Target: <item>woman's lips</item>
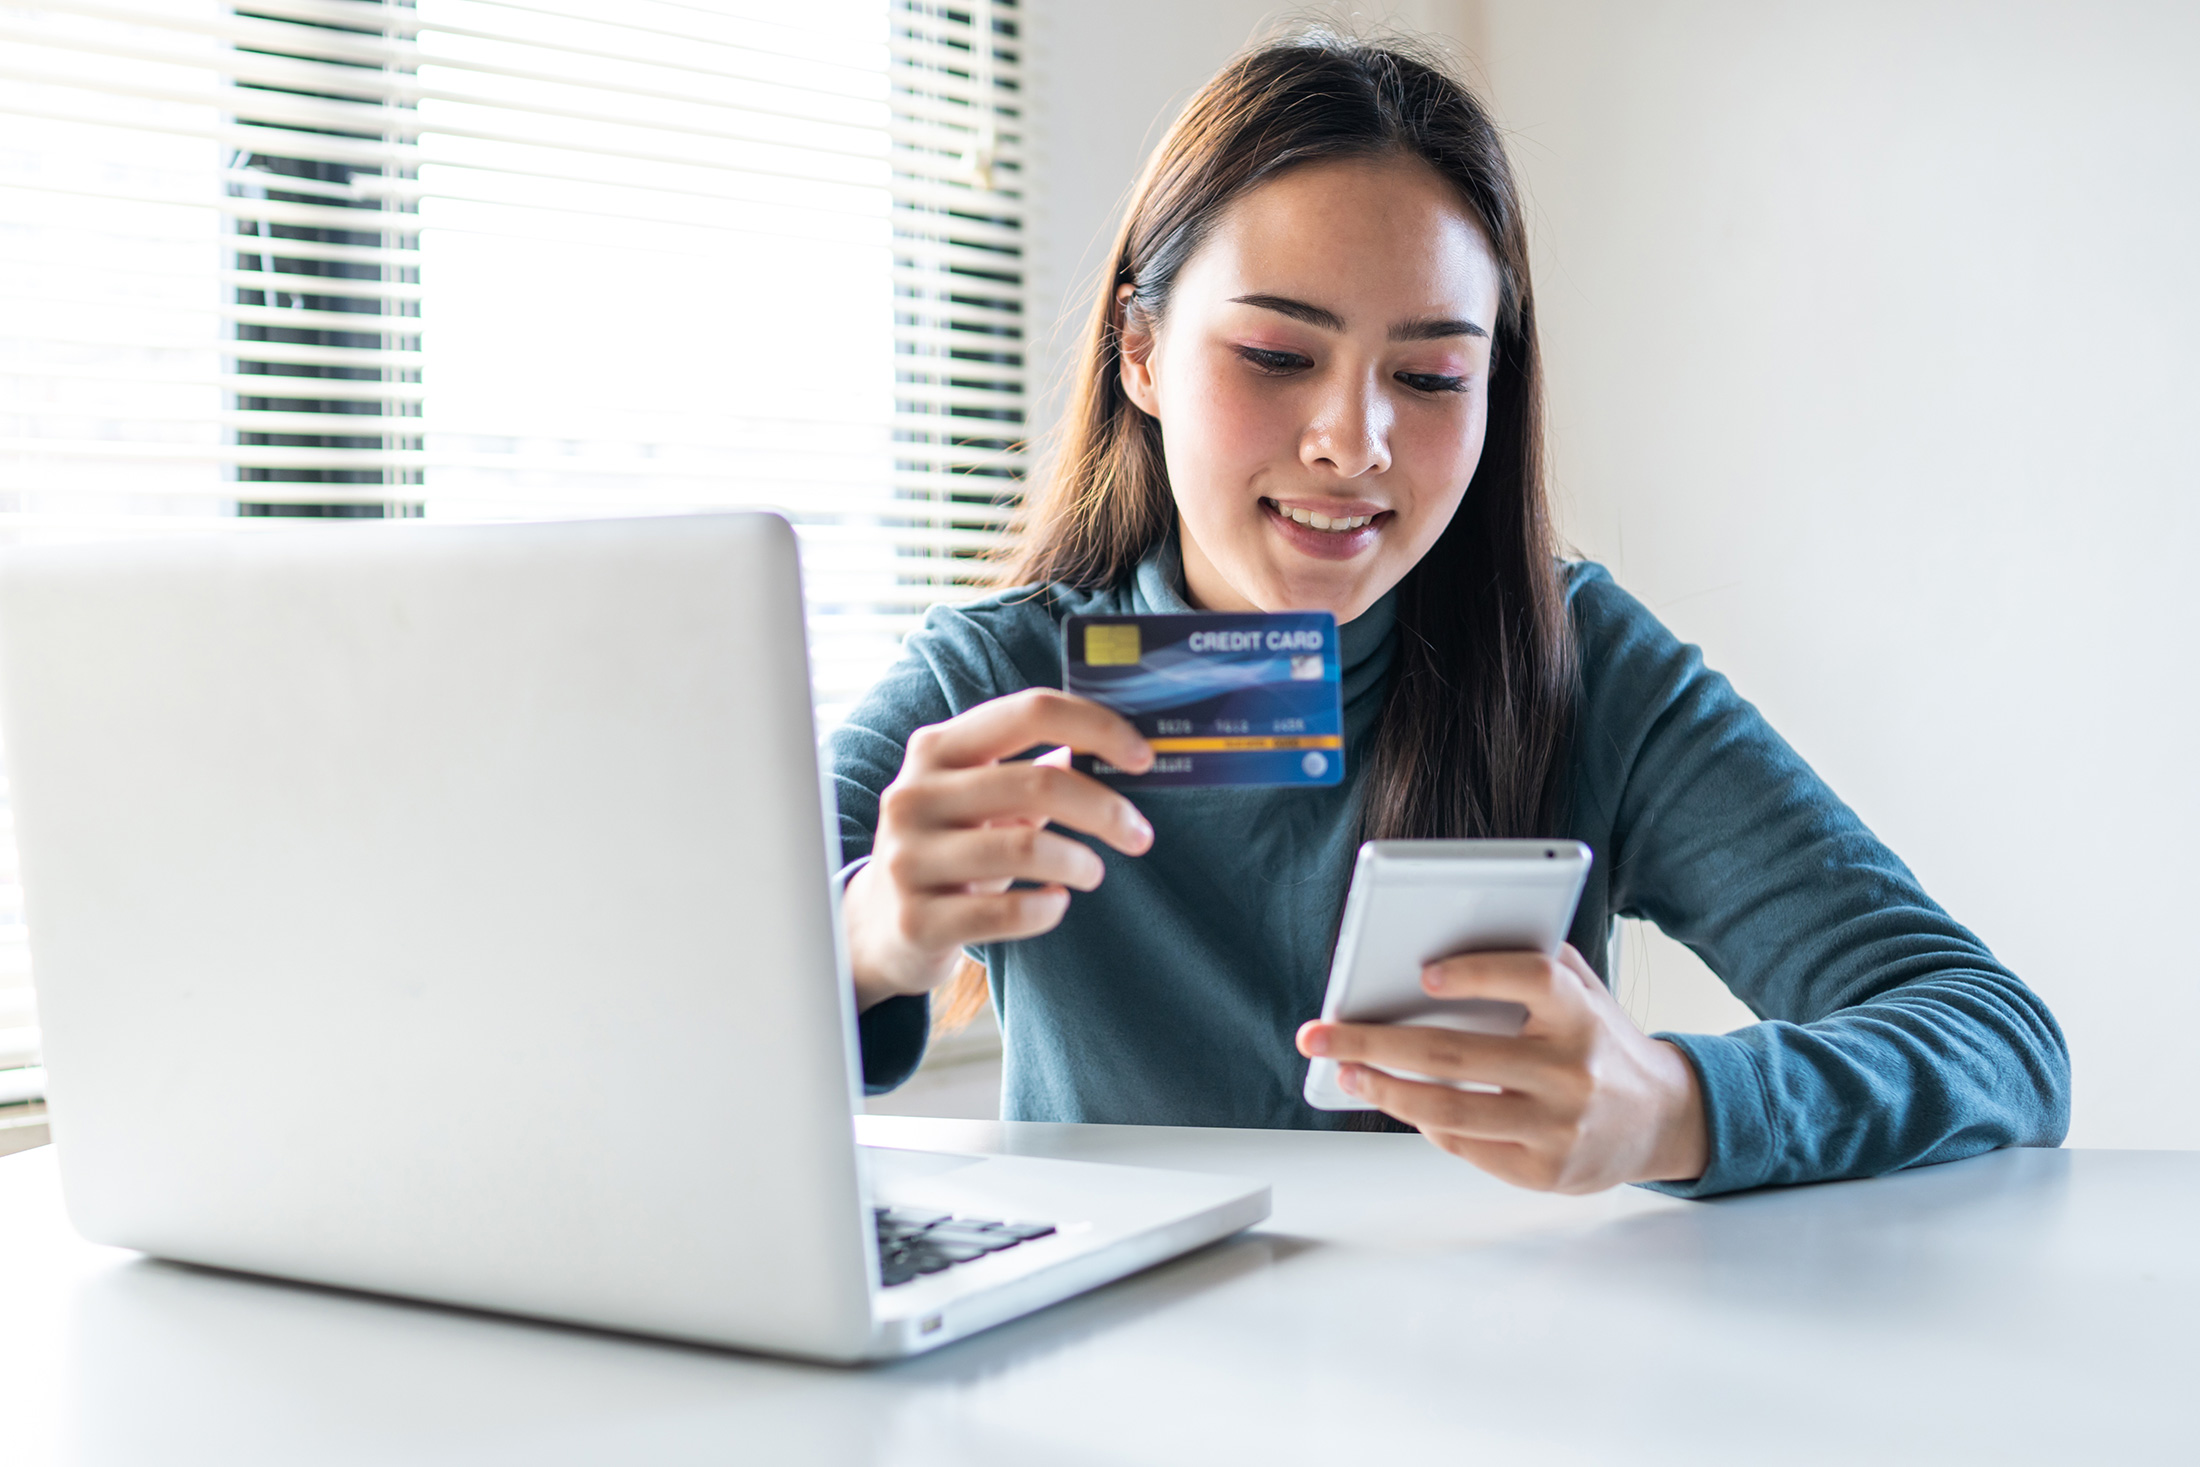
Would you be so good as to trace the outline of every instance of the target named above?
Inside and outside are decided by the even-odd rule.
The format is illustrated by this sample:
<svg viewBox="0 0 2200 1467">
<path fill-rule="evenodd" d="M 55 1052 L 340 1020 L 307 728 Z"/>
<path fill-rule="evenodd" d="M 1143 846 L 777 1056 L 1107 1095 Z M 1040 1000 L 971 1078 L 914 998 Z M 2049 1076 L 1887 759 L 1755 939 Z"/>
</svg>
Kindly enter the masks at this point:
<svg viewBox="0 0 2200 1467">
<path fill-rule="evenodd" d="M 1270 524 L 1295 548 L 1313 557 L 1330 560 L 1347 560 L 1365 551 L 1375 543 L 1393 512 L 1364 506 L 1343 505 L 1331 510 L 1314 511 L 1312 505 L 1292 505 L 1293 509 L 1321 513 L 1333 523 L 1367 516 L 1368 522 L 1349 529 L 1319 529 L 1294 519 L 1276 500 L 1263 498 L 1260 504 Z"/>
</svg>

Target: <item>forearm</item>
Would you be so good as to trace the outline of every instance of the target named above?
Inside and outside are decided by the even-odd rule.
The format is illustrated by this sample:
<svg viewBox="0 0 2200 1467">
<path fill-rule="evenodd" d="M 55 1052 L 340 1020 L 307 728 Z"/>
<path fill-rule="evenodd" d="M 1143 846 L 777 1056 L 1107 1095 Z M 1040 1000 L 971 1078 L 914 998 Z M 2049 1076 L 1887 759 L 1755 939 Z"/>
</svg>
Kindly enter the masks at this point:
<svg viewBox="0 0 2200 1467">
<path fill-rule="evenodd" d="M 1712 1160 L 1695 1183 L 1655 1185 L 1676 1195 L 1705 1196 L 1752 1187 L 1877 1175 L 1909 1166 L 1952 1160 L 2004 1146 L 2058 1144 L 2068 1127 L 2069 1056 L 2058 1026 L 2035 994 L 2002 973 L 1966 972 L 1915 981 L 1811 1024 L 1764 1022 L 1723 1036 L 1663 1035 L 1686 1054 L 1700 1081 Z"/>
</svg>

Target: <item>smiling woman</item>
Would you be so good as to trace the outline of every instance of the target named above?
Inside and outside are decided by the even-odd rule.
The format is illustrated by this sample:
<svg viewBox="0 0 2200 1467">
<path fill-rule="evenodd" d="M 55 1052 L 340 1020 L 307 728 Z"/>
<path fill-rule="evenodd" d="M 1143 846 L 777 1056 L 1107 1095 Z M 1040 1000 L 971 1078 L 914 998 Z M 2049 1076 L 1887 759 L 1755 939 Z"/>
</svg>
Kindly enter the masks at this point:
<svg viewBox="0 0 2200 1467">
<path fill-rule="evenodd" d="M 952 981 L 988 983 L 1005 1034 L 1004 1116 L 1026 1119 L 1316 1128 L 1351 1124 L 1300 1099 L 1307 1055 L 1339 1060 L 1340 1084 L 1455 1155 L 1522 1185 L 1573 1191 L 1642 1181 L 1691 1195 L 1876 1172 L 2062 1136 L 2069 1068 L 2060 1032 L 2040 1000 L 1944 911 L 1749 705 L 1597 567 L 1558 559 L 1545 505 L 1534 311 L 1519 204 L 1495 126 L 1461 85 L 1405 50 L 1313 36 L 1250 51 L 1201 90 L 1157 150 L 1134 196 L 1090 324 L 1065 435 L 1000 595 L 933 615 L 835 738 L 847 930 L 869 1086 L 891 1089 L 922 1055 L 930 994 Z M 1329 788 L 1139 788 L 1138 803 L 1069 767 L 1072 750 L 1136 774 L 1155 750 L 1115 712 L 1059 692 L 1063 619 L 1192 611 L 1328 610 L 1339 622 L 1346 777 Z M 1596 854 L 1568 945 L 1559 953 L 1481 953 L 1430 964 L 1422 982 L 1437 997 L 1510 1000 L 1529 1012 L 1517 1037 L 1313 1021 L 1355 848 L 1366 837 L 1571 836 Z M 1726 1035 L 1642 1035 L 1608 993 L 1595 964 L 1619 915 L 1649 918 L 1697 950 L 1764 1022 Z"/>
</svg>

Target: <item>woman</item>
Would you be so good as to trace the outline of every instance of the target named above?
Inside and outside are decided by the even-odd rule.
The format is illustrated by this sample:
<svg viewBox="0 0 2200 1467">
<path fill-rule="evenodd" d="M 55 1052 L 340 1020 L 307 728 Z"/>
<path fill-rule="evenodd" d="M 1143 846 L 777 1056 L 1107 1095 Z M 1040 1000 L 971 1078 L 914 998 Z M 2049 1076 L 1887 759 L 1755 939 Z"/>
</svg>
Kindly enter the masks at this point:
<svg viewBox="0 0 2200 1467">
<path fill-rule="evenodd" d="M 1574 1192 L 1639 1181 L 1687 1195 L 1877 1172 L 2062 1137 L 2067 1122 L 2068 1054 L 2047 1008 L 1944 911 L 1745 701 L 1595 566 L 1557 560 L 1542 487 L 1539 365 L 1522 213 L 1496 130 L 1462 86 L 1398 49 L 1313 38 L 1263 47 L 1230 65 L 1195 98 L 1154 155 L 1133 199 L 1092 324 L 1058 462 L 1024 529 L 1008 592 L 932 616 L 833 744 L 847 878 L 844 911 L 869 1086 L 891 1089 L 922 1057 L 931 995 L 979 954 L 1005 1031 L 1004 1111 L 1010 1118 L 1284 1127 L 1350 1125 L 1299 1098 L 1306 1055 L 1338 1057 L 1348 1087 L 1448 1151 L 1522 1185 Z M 1059 621 L 1069 613 L 1329 609 L 1342 627 L 1348 779 L 1338 788 L 1114 791 L 1068 768 L 1069 749 L 1142 770 L 1152 753 L 1126 721 L 1060 692 Z M 1368 837 L 1533 836 L 1580 838 L 1597 858 L 1566 950 L 1455 957 L 1423 974 L 1431 993 L 1515 999 L 1531 1012 L 1518 1038 L 1314 1022 L 1355 846 Z M 1618 915 L 1648 918 L 1698 951 L 1764 1022 L 1725 1036 L 1643 1036 L 1608 994 L 1596 968 Z M 1398 1069 L 1501 1086 L 1495 1095 L 1394 1078 Z"/>
</svg>

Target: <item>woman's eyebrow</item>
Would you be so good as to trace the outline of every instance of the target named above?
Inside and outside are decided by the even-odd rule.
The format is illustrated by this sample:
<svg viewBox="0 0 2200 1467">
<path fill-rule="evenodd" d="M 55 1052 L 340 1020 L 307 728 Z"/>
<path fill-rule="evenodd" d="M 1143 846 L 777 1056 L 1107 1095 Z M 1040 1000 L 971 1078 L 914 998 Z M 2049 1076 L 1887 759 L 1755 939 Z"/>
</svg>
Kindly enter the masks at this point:
<svg viewBox="0 0 2200 1467">
<path fill-rule="evenodd" d="M 1417 318 L 1394 325 L 1388 334 L 1391 341 L 1420 341 L 1441 339 L 1458 336 L 1487 337 L 1488 333 L 1484 328 L 1468 320 L 1453 318 Z"/>
<path fill-rule="evenodd" d="M 1270 294 L 1256 293 L 1231 298 L 1232 302 L 1272 311 L 1329 331 L 1341 332 L 1346 328 L 1343 319 L 1333 311 L 1304 301 Z M 1421 317 L 1402 322 L 1392 327 L 1388 334 L 1392 341 L 1422 341 L 1461 336 L 1486 337 L 1488 331 L 1471 321 L 1455 318 Z"/>
<path fill-rule="evenodd" d="M 1232 303 L 1244 304 L 1276 312 L 1311 325 L 1338 333 L 1346 328 L 1343 319 L 1335 313 L 1319 306 L 1287 297 L 1257 293 L 1232 298 Z"/>
</svg>

